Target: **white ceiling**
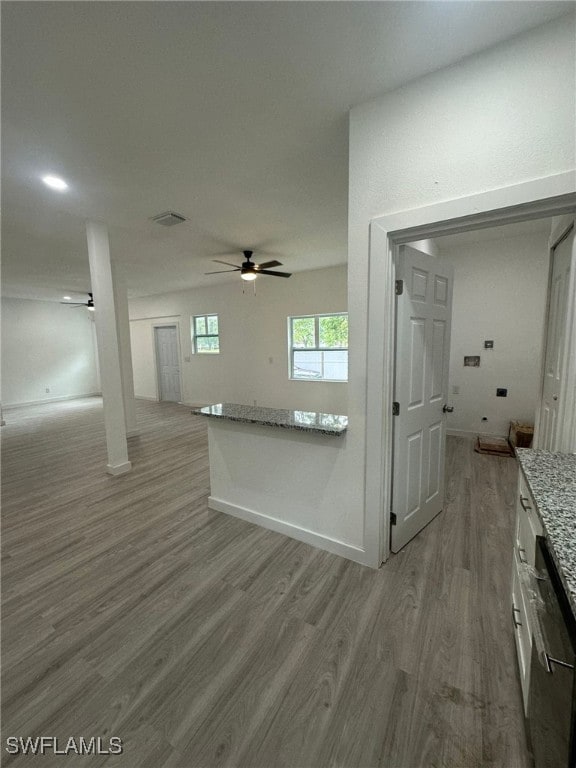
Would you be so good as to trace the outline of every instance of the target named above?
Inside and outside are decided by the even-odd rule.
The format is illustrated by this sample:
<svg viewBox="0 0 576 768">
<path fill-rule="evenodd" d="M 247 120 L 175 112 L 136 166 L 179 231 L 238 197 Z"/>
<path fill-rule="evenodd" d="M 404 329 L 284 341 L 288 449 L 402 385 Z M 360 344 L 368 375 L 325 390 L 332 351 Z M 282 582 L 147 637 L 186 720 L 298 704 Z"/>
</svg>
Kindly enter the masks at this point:
<svg viewBox="0 0 576 768">
<path fill-rule="evenodd" d="M 210 259 L 248 247 L 256 250 L 256 259 L 278 258 L 290 272 L 345 263 L 347 256 L 347 113 L 350 107 L 568 12 L 574 4 L 563 2 L 2 2 L 2 123 L 3 141 L 2 196 L 3 294 L 57 300 L 65 293 L 90 290 L 84 220 L 91 217 L 108 223 L 113 257 L 121 264 L 133 297 L 231 280 L 229 275 L 205 277 L 203 273 L 215 268 Z M 150 222 L 150 217 L 170 209 L 188 217 L 185 223 L 169 229 Z M 64 194 L 51 191 L 39 181 L 46 172 L 63 176 L 71 186 Z"/>
</svg>

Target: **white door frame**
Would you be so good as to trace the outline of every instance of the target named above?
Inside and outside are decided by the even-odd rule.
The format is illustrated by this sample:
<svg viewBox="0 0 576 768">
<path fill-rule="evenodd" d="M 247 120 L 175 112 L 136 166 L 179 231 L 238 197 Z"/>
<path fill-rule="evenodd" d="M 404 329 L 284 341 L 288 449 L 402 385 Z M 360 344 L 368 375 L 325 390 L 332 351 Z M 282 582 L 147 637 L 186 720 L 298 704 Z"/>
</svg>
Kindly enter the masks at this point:
<svg viewBox="0 0 576 768">
<path fill-rule="evenodd" d="M 374 218 L 370 224 L 368 306 L 368 322 L 366 388 L 365 542 L 369 558 L 383 562 L 389 557 L 389 541 L 392 465 L 392 414 L 395 328 L 394 305 L 395 258 L 401 244 L 463 232 L 545 217 L 573 214 L 576 209 L 576 198 L 574 173 L 565 173 L 415 209 Z"/>
<path fill-rule="evenodd" d="M 576 351 L 576 270 L 572 268 L 567 294 L 566 317 L 566 333 L 563 354 L 564 358 L 561 406 L 558 412 L 558 422 L 557 451 L 572 451 L 576 443 L 576 354 L 570 354 L 570 350 Z M 563 216 L 558 219 L 548 241 L 549 257 L 549 266 L 548 287 L 545 314 L 546 320 L 550 309 L 551 293 L 551 281 L 554 264 L 554 250 L 571 232 L 576 226 L 576 220 L 574 216 Z M 539 448 L 541 408 L 543 397 L 539 401 L 536 413 L 533 446 Z M 548 335 L 548 325 L 546 321 L 543 330 L 542 351 L 546 354 L 545 348 Z M 545 374 L 543 357 L 543 362 L 541 374 L 541 390 L 543 395 Z M 574 382 L 574 386 L 568 386 L 569 382 Z"/>
<path fill-rule="evenodd" d="M 174 321 L 153 322 L 151 327 L 152 335 L 152 341 L 154 353 L 154 358 L 155 364 L 154 369 L 156 389 L 156 399 L 159 403 L 161 398 L 158 354 L 156 339 L 156 328 L 172 327 L 176 327 L 177 335 L 177 340 L 179 367 L 180 400 L 181 404 L 184 400 L 182 384 L 182 358 L 181 345 L 180 320 L 172 320 Z"/>
</svg>

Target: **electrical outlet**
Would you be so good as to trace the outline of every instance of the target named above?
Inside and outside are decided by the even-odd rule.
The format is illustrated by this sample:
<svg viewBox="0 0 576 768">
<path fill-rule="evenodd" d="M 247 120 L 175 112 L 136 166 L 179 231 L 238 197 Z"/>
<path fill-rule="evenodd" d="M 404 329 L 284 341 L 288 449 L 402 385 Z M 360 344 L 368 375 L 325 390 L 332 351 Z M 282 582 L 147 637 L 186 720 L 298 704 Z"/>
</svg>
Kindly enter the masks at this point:
<svg viewBox="0 0 576 768">
<path fill-rule="evenodd" d="M 485 340 L 484 343 L 484 348 L 487 349 L 493 349 L 494 347 L 494 341 L 492 340 Z"/>
<path fill-rule="evenodd" d="M 45 390 L 46 393 L 50 393 L 50 388 L 48 387 L 46 387 Z"/>
<path fill-rule="evenodd" d="M 456 395 L 460 394 L 460 386 L 458 385 L 453 385 L 452 388 L 452 394 Z"/>
<path fill-rule="evenodd" d="M 499 397 L 507 397 L 508 391 L 506 388 L 497 388 L 496 391 L 496 396 Z"/>
</svg>

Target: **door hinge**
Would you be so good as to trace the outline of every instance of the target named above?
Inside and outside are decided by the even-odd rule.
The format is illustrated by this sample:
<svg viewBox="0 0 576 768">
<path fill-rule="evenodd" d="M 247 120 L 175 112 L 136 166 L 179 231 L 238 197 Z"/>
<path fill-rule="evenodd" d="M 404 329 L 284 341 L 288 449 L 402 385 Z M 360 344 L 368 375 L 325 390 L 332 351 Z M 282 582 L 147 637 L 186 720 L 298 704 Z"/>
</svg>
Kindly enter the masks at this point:
<svg viewBox="0 0 576 768">
<path fill-rule="evenodd" d="M 390 521 L 391 525 L 396 525 L 397 523 L 397 517 L 396 513 L 392 512 L 390 514 Z"/>
<path fill-rule="evenodd" d="M 395 281 L 395 294 L 398 295 L 402 295 L 404 290 L 404 281 L 400 279 L 399 279 Z"/>
<path fill-rule="evenodd" d="M 394 401 L 392 407 L 392 415 L 396 416 L 400 414 L 400 406 L 399 402 Z"/>
</svg>

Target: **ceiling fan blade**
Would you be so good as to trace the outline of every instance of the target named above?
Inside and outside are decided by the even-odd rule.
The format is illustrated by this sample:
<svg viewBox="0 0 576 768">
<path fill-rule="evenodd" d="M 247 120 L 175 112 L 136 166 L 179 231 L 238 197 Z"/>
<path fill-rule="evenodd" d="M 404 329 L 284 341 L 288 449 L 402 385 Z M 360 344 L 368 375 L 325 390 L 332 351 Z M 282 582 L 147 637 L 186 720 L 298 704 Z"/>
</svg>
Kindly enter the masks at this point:
<svg viewBox="0 0 576 768">
<path fill-rule="evenodd" d="M 217 259 L 212 259 L 213 262 L 222 264 L 240 269 L 236 264 L 234 264 L 224 261 Z"/>
<path fill-rule="evenodd" d="M 282 277 L 287 278 L 291 277 L 291 273 L 280 272 L 276 271 L 272 271 L 263 269 L 255 270 L 256 274 L 264 274 L 274 276 L 278 276 Z"/>
<path fill-rule="evenodd" d="M 282 265 L 282 263 L 276 260 L 272 260 L 258 265 L 255 265 L 255 268 L 259 271 L 270 268 L 280 266 Z"/>
<path fill-rule="evenodd" d="M 217 274 L 228 273 L 236 271 L 241 271 L 239 267 L 234 269 L 226 270 L 221 270 L 205 273 L 203 274 L 208 275 Z"/>
</svg>

